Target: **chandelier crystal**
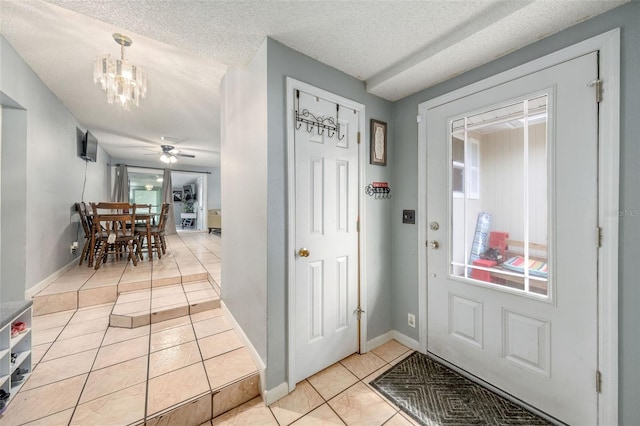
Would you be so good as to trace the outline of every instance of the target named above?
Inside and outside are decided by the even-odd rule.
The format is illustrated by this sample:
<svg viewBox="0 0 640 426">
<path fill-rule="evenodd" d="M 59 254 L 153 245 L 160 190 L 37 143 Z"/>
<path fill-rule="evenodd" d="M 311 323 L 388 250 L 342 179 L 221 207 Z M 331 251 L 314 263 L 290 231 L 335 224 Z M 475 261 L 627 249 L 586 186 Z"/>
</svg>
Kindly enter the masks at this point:
<svg viewBox="0 0 640 426">
<path fill-rule="evenodd" d="M 102 89 L 106 91 L 108 104 L 113 104 L 116 100 L 122 105 L 125 110 L 129 110 L 129 105 L 133 104 L 138 108 L 140 98 L 145 98 L 147 89 L 147 79 L 146 75 L 141 68 L 136 66 L 125 60 L 124 55 L 124 49 L 132 44 L 132 40 L 128 37 L 117 32 L 112 35 L 115 42 L 121 46 L 121 59 L 113 58 L 109 54 L 96 57 L 94 64 L 94 83 L 100 82 Z"/>
</svg>

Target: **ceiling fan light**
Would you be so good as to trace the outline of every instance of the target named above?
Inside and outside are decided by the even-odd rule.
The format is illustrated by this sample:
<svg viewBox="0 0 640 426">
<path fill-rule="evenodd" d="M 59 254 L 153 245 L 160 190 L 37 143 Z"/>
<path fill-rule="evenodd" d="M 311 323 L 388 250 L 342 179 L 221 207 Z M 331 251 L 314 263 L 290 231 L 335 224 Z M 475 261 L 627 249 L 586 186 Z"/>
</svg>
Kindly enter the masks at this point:
<svg viewBox="0 0 640 426">
<path fill-rule="evenodd" d="M 170 163 L 174 163 L 177 162 L 177 157 L 176 157 L 172 155 L 169 157 Z"/>
<path fill-rule="evenodd" d="M 170 163 L 171 161 L 171 157 L 164 153 L 163 153 L 160 158 L 161 161 L 165 163 Z M 175 160 L 174 161 L 175 163 Z"/>
</svg>

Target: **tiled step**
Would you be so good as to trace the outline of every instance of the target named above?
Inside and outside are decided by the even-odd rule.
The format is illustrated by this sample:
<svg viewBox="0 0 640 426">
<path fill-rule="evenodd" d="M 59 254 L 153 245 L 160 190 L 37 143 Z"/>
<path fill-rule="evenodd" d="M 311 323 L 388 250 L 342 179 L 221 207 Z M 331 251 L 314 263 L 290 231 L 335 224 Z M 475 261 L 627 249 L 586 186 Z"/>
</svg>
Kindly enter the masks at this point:
<svg viewBox="0 0 640 426">
<path fill-rule="evenodd" d="M 209 281 L 199 281 L 175 285 L 171 285 L 155 288 L 124 292 L 119 294 L 111 314 L 109 323 L 111 327 L 135 328 L 209 310 L 220 308 L 220 296 Z"/>
<path fill-rule="evenodd" d="M 207 280 L 212 283 L 215 290 L 220 294 L 220 259 L 212 250 L 220 250 L 210 238 L 195 238 L 187 245 L 179 236 L 168 236 L 168 252 L 159 259 L 155 259 L 151 262 L 147 260 L 139 261 L 137 267 L 123 259 L 115 260 L 111 259 L 97 271 L 89 267 L 84 262 L 82 266 L 76 266 L 42 290 L 33 299 L 33 315 L 35 316 L 108 303 L 115 302 L 120 293 L 203 281 Z"/>
<path fill-rule="evenodd" d="M 36 340 L 32 356 L 35 367 L 30 377 L 0 421 L 0 425 L 43 424 L 81 424 L 154 426 L 169 425 L 201 425 L 259 396 L 259 370 L 228 315 L 220 308 L 132 329 L 108 327 L 109 317 L 113 303 L 36 317 L 32 324 Z"/>
<path fill-rule="evenodd" d="M 218 389 L 213 390 L 191 400 L 170 408 L 162 412 L 154 414 L 146 421 L 145 426 L 175 425 L 201 425 L 226 412 L 235 408 L 260 395 L 259 388 L 259 374 L 255 373 L 247 377 L 228 384 Z"/>
</svg>

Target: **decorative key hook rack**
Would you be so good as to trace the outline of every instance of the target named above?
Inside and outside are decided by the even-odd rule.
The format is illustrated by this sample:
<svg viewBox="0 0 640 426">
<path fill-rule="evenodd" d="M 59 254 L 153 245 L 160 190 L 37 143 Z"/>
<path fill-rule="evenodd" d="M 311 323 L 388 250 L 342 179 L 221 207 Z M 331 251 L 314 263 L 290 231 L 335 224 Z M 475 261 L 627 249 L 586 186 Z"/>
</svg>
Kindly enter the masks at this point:
<svg viewBox="0 0 640 426">
<path fill-rule="evenodd" d="M 345 135 L 340 133 L 339 112 L 340 108 L 339 104 L 336 104 L 336 115 L 335 119 L 332 117 L 318 117 L 305 108 L 300 113 L 299 104 L 299 98 L 300 92 L 296 89 L 296 108 L 295 112 L 296 130 L 301 129 L 303 122 L 306 126 L 307 132 L 312 133 L 315 127 L 318 135 L 323 135 L 326 130 L 327 132 L 327 136 L 331 138 L 337 133 L 338 135 L 338 140 L 344 140 Z"/>
<path fill-rule="evenodd" d="M 365 191 L 367 195 L 372 196 L 376 199 L 391 199 L 390 189 L 387 182 L 373 182 L 365 187 Z"/>
</svg>

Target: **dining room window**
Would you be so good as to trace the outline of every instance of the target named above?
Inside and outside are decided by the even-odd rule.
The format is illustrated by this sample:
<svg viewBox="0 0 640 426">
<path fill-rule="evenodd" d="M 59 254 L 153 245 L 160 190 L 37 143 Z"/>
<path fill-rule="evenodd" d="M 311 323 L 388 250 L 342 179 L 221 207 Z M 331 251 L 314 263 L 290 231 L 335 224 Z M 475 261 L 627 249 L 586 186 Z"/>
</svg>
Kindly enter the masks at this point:
<svg viewBox="0 0 640 426">
<path fill-rule="evenodd" d="M 130 196 L 130 204 L 138 204 L 151 205 L 151 213 L 159 213 L 161 208 L 162 200 L 162 187 L 155 187 L 152 189 L 147 189 L 144 187 L 137 188 L 135 187 L 131 187 Z"/>
</svg>

